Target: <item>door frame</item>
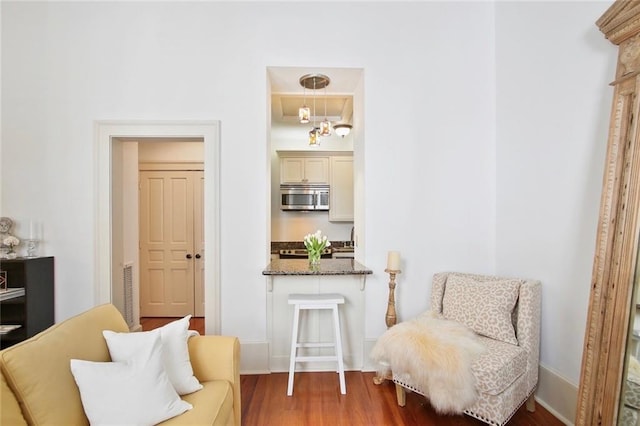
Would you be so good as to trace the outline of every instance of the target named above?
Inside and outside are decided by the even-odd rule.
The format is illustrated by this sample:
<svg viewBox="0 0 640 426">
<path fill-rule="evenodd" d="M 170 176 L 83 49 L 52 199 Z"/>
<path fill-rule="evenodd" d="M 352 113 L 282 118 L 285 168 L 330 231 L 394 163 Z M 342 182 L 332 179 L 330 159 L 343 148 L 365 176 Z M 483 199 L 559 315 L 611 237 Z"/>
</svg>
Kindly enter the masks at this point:
<svg viewBox="0 0 640 426">
<path fill-rule="evenodd" d="M 205 334 L 217 334 L 221 333 L 220 292 L 220 227 L 220 122 L 216 120 L 208 121 L 98 121 L 94 122 L 95 136 L 96 168 L 95 253 L 95 304 L 112 303 L 113 247 L 112 241 L 120 236 L 113 235 L 113 205 L 112 191 L 114 161 L 113 157 L 114 147 L 124 139 L 132 141 L 137 138 L 165 140 L 169 138 L 202 138 L 204 142 L 204 174 L 205 178 L 204 197 L 204 212 L 206 220 L 204 225 L 205 247 L 205 281 L 204 285 L 205 307 Z"/>
</svg>

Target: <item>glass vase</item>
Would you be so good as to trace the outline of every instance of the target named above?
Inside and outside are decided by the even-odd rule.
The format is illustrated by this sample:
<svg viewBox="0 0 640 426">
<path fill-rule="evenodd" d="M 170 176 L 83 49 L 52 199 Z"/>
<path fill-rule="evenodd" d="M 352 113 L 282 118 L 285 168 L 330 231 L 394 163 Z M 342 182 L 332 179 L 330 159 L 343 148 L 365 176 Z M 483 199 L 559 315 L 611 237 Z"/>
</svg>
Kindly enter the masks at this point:
<svg viewBox="0 0 640 426">
<path fill-rule="evenodd" d="M 313 267 L 317 267 L 320 263 L 321 253 L 318 251 L 309 250 L 308 253 L 309 265 Z"/>
</svg>

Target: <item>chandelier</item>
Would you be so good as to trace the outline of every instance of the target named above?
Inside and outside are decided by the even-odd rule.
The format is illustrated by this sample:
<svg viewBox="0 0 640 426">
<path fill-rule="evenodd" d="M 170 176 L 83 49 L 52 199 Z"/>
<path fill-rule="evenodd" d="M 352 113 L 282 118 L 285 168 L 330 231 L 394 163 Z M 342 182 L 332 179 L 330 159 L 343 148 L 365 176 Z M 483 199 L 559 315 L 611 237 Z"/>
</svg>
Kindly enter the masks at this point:
<svg viewBox="0 0 640 426">
<path fill-rule="evenodd" d="M 312 94 L 313 104 L 313 124 L 312 128 L 309 132 L 309 146 L 318 146 L 320 143 L 319 136 L 331 136 L 331 125 L 327 118 L 326 108 L 327 106 L 326 88 L 330 82 L 330 78 L 322 74 L 308 74 L 300 77 L 299 82 L 304 87 L 304 93 L 303 104 L 299 109 L 299 119 L 300 123 L 305 124 L 310 122 L 310 117 L 311 113 L 310 109 L 306 104 L 306 89 L 313 90 Z M 324 111 L 325 119 L 320 123 L 320 127 L 316 127 L 316 90 L 324 89 Z"/>
</svg>

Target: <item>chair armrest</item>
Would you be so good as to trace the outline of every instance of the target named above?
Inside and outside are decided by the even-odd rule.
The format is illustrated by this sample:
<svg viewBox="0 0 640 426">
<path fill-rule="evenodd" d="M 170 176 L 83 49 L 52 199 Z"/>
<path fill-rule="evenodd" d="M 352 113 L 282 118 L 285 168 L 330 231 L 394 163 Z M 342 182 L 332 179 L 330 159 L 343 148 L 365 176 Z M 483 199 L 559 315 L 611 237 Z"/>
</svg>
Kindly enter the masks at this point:
<svg viewBox="0 0 640 426">
<path fill-rule="evenodd" d="M 540 281 L 534 280 L 527 280 L 521 284 L 520 290 L 517 317 L 517 324 L 516 333 L 519 346 L 523 347 L 528 353 L 528 364 L 527 371 L 529 371 L 529 388 L 535 387 L 538 381 L 538 376 L 540 345 L 541 309 L 541 285 Z"/>
<path fill-rule="evenodd" d="M 199 381 L 203 382 L 215 380 L 225 380 L 229 382 L 233 389 L 235 425 L 241 426 L 241 402 L 240 379 L 240 345 L 239 341 L 236 337 L 212 335 L 190 337 L 188 342 L 190 358 L 194 374 Z"/>
</svg>

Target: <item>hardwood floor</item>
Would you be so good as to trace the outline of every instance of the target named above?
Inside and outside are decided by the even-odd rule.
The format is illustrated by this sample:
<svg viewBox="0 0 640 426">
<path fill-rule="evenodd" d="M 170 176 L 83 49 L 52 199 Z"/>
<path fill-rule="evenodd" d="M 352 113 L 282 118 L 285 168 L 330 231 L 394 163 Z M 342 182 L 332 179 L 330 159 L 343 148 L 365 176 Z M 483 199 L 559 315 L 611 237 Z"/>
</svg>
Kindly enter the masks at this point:
<svg viewBox="0 0 640 426">
<path fill-rule="evenodd" d="M 143 331 L 148 331 L 157 328 L 161 327 L 166 324 L 172 321 L 176 320 L 181 318 L 165 317 L 143 317 L 139 319 Z M 192 317 L 190 320 L 190 325 L 189 329 L 196 330 L 202 335 L 204 335 L 204 317 Z"/>
<path fill-rule="evenodd" d="M 374 372 L 350 372 L 346 372 L 347 395 L 340 395 L 337 374 L 332 372 L 296 373 L 292 398 L 286 396 L 288 373 L 278 373 L 259 375 L 241 375 L 242 423 L 247 426 L 343 426 L 404 426 L 478 426 L 486 424 L 467 416 L 437 415 L 423 396 L 413 393 L 407 393 L 406 407 L 399 407 L 396 401 L 395 386 L 388 381 L 380 385 L 373 384 Z M 537 403 L 536 412 L 530 413 L 523 407 L 514 415 L 507 426 L 560 426 L 564 424 Z M 159 327 L 178 318 L 141 318 L 140 322 L 144 331 Z M 204 318 L 192 318 L 189 327 L 204 335 Z"/>
<path fill-rule="evenodd" d="M 468 416 L 456 415 L 437 415 L 422 395 L 407 393 L 406 407 L 399 407 L 396 402 L 395 385 L 388 381 L 380 385 L 373 384 L 374 372 L 346 372 L 347 395 L 340 395 L 337 374 L 332 372 L 319 372 L 315 373 L 295 373 L 294 395 L 288 398 L 286 394 L 288 373 L 276 373 L 264 375 L 241 375 L 242 409 L 243 426 L 276 426 L 323 425 L 338 426 L 343 425 L 392 426 L 409 425 L 432 426 L 452 426 L 481 425 L 486 424 Z M 523 405 L 507 425 L 511 426 L 559 426 L 564 425 L 540 405 L 536 403 L 536 412 L 528 413 Z"/>
</svg>

